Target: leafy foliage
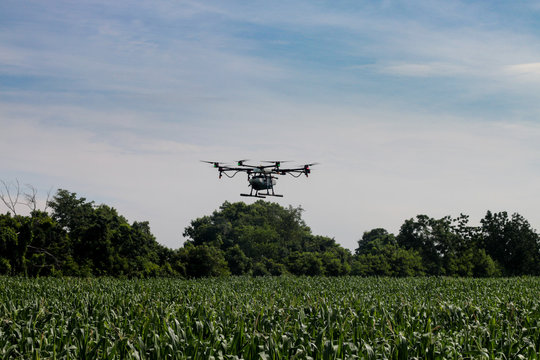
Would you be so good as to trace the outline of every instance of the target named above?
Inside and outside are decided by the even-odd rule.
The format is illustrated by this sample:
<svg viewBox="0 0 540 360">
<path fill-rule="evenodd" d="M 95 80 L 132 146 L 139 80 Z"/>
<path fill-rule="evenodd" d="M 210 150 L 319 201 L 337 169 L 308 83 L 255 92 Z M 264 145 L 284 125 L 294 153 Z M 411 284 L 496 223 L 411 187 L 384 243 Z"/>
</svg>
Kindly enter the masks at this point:
<svg viewBox="0 0 540 360">
<path fill-rule="evenodd" d="M 418 251 L 422 258 L 422 262 L 427 274 L 434 275 L 481 276 L 540 274 L 540 239 L 538 235 L 521 215 L 515 213 L 510 219 L 505 212 L 493 214 L 488 211 L 479 228 L 468 225 L 468 217 L 464 215 L 452 220 L 449 216 L 439 219 L 433 219 L 423 214 L 404 222 L 396 239 L 399 246 L 406 249 Z"/>
<path fill-rule="evenodd" d="M 354 254 L 340 246 L 333 238 L 313 234 L 302 218 L 302 208 L 283 207 L 275 203 L 260 201 L 251 204 L 226 202 L 210 215 L 195 219 L 184 230 L 185 243 L 183 247 L 173 250 L 160 245 L 153 236 L 148 222 L 129 222 L 113 208 L 103 204 L 98 205 L 61 188 L 49 202 L 51 214 L 34 209 L 29 216 L 5 214 L 0 216 L 0 274 L 34 276 L 99 276 L 142 277 L 175 276 L 192 278 L 234 275 L 276 276 L 284 274 L 342 276 L 346 275 L 407 277 L 427 275 L 476 277 L 540 275 L 540 237 L 520 214 L 487 213 L 480 226 L 470 226 L 468 216 L 433 218 L 426 215 L 419 215 L 404 222 L 397 236 L 380 227 L 364 233 Z"/>
<path fill-rule="evenodd" d="M 284 208 L 275 203 L 258 201 L 250 205 L 226 202 L 210 216 L 206 216 L 193 220 L 183 234 L 189 239 L 187 243 L 197 248 L 201 246 L 215 247 L 224 253 L 230 270 L 236 275 L 253 273 L 255 275 L 279 275 L 287 272 L 298 275 L 347 275 L 350 271 L 351 254 L 329 237 L 311 235 L 310 229 L 301 218 L 302 208 Z"/>
<path fill-rule="evenodd" d="M 9 274 L 21 274 L 33 276 L 42 275 L 52 275 L 97 276 L 103 275 L 126 276 L 146 276 L 167 275 L 167 266 L 163 258 L 167 258 L 171 251 L 158 244 L 151 232 L 147 222 L 129 224 L 126 219 L 118 214 L 116 210 L 105 205 L 98 206 L 65 190 L 59 190 L 49 204 L 52 211 L 51 215 L 41 211 L 33 211 L 30 216 L 22 216 L 0 215 L 0 246 L 2 251 L 0 257 L 4 266 L 0 266 L 0 271 Z"/>
</svg>

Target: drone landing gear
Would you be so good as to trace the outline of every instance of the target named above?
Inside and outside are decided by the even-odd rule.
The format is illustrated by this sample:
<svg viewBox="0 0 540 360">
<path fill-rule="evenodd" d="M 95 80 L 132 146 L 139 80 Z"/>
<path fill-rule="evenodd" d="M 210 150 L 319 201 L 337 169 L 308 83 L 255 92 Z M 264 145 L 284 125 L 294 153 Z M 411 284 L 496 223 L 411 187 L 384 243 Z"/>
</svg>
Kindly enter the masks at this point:
<svg viewBox="0 0 540 360">
<path fill-rule="evenodd" d="M 265 196 L 256 194 L 255 195 L 249 194 L 243 194 L 243 193 L 239 195 L 246 197 L 250 197 L 265 198 Z"/>
<path fill-rule="evenodd" d="M 253 194 L 253 188 L 249 194 L 245 194 L 243 193 L 239 195 L 246 197 L 250 197 L 265 198 L 268 196 L 279 197 L 283 197 L 283 195 L 279 194 L 275 194 L 272 187 L 272 193 L 268 190 L 264 193 L 260 194 L 258 190 L 255 191 L 255 194 Z"/>
<path fill-rule="evenodd" d="M 254 195 L 250 194 L 246 194 L 242 193 L 241 196 L 248 197 L 265 198 L 268 196 L 279 197 L 283 197 L 283 195 L 279 194 L 265 194 L 267 193 L 261 194 L 256 194 Z"/>
</svg>

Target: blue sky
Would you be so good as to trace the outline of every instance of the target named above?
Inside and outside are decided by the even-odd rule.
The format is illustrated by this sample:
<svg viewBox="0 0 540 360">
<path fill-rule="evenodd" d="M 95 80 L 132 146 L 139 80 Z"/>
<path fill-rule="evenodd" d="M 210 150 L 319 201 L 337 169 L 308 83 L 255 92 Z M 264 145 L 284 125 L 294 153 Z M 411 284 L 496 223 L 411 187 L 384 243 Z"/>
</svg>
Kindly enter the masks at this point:
<svg viewBox="0 0 540 360">
<path fill-rule="evenodd" d="M 281 2 L 189 1 L 116 2 L 102 1 L 4 1 L 0 3 L 0 149 L 2 156 L 0 179 L 35 185 L 44 197 L 48 188 L 65 188 L 91 200 L 114 206 L 131 221 L 148 220 L 159 242 L 174 248 L 182 245 L 182 232 L 192 219 L 215 211 L 225 201 L 244 201 L 237 195 L 248 188 L 245 178 L 217 180 L 217 175 L 198 160 L 279 159 L 321 163 L 308 179 L 280 178 L 276 190 L 286 195 L 279 204 L 304 207 L 304 218 L 315 234 L 330 236 L 352 250 L 363 232 L 379 226 L 396 233 L 404 220 L 421 213 L 436 217 L 466 213 L 477 223 L 487 210 L 518 212 L 539 228 L 540 123 L 540 51 L 539 6 L 536 2 L 380 1 L 285 1 Z"/>
</svg>

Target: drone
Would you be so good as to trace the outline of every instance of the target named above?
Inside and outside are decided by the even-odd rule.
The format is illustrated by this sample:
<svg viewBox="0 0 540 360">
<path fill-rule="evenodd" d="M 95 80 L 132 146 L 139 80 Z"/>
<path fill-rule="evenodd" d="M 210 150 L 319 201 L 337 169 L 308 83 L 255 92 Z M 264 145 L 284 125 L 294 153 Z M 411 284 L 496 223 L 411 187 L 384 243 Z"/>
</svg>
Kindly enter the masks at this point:
<svg viewBox="0 0 540 360">
<path fill-rule="evenodd" d="M 229 178 L 233 178 L 237 173 L 246 173 L 251 190 L 249 194 L 241 193 L 241 196 L 249 197 L 264 198 L 268 196 L 283 197 L 283 195 L 274 193 L 274 187 L 278 178 L 276 175 L 290 175 L 296 178 L 302 175 L 308 176 L 311 172 L 310 166 L 316 165 L 317 163 L 306 164 L 298 167 L 286 168 L 281 168 L 281 163 L 287 161 L 261 161 L 270 165 L 251 165 L 244 162 L 249 160 L 238 160 L 236 166 L 232 166 L 217 162 L 200 160 L 203 162 L 211 164 L 218 170 L 220 180 L 223 174 Z"/>
</svg>

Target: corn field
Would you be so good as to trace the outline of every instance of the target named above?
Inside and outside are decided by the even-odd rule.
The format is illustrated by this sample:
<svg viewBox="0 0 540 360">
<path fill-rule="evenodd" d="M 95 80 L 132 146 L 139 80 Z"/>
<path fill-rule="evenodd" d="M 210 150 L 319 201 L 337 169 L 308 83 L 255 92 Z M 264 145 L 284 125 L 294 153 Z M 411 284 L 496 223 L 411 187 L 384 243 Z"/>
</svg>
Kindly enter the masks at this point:
<svg viewBox="0 0 540 360">
<path fill-rule="evenodd" d="M 128 280 L 105 278 L 43 278 L 33 279 L 0 277 L 0 359 L 413 359 L 540 359 L 540 278 L 467 279 L 455 278 L 370 278 L 348 277 L 336 278 L 314 277 L 238 277 L 191 280 L 166 279 Z"/>
</svg>

